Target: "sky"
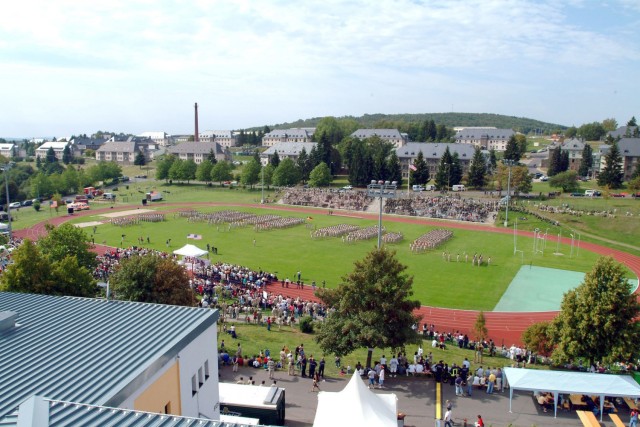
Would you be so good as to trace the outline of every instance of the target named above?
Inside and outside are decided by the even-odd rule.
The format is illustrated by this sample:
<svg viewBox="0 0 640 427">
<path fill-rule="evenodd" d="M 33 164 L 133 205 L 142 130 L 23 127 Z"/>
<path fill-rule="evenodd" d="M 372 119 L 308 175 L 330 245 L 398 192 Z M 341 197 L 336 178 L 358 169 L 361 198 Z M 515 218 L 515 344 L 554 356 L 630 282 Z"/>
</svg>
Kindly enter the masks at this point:
<svg viewBox="0 0 640 427">
<path fill-rule="evenodd" d="M 170 134 L 193 133 L 193 103 L 199 103 L 199 130 L 225 130 L 270 125 L 315 117 L 372 114 L 463 112 L 505 114 L 572 126 L 614 117 L 621 126 L 633 116 L 640 116 L 637 87 L 640 74 L 640 0 L 534 0 L 530 1 L 474 0 L 306 0 L 302 1 L 128 0 L 89 1 L 73 0 L 23 0 L 4 4 L 0 20 L 0 137 L 66 136 L 103 130 L 137 134 L 147 131 L 164 131 Z"/>
</svg>

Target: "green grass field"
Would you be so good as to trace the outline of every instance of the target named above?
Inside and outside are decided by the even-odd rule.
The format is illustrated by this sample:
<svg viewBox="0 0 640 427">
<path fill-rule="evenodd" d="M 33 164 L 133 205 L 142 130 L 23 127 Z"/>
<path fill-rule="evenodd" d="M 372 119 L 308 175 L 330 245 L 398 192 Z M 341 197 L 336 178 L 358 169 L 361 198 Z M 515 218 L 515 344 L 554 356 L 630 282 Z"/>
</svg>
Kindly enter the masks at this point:
<svg viewBox="0 0 640 427">
<path fill-rule="evenodd" d="M 341 277 L 352 270 L 354 261 L 362 258 L 376 245 L 376 239 L 349 244 L 343 243 L 340 238 L 310 239 L 310 233 L 313 227 L 319 228 L 342 223 L 364 226 L 375 225 L 377 221 L 325 215 L 320 209 L 306 224 L 287 229 L 257 232 L 252 227 L 229 229 L 226 225 L 210 226 L 205 223 L 189 223 L 186 218 L 176 218 L 173 212 L 167 212 L 167 221 L 161 224 L 143 223 L 125 228 L 104 223 L 98 227 L 95 242 L 120 247 L 122 234 L 126 234 L 124 246 L 136 245 L 138 237 L 151 237 L 151 247 L 160 250 L 174 250 L 187 243 L 193 243 L 205 248 L 207 243 L 218 248 L 218 253 L 212 260 L 239 264 L 275 272 L 282 278 L 294 278 L 296 271 L 301 271 L 303 280 L 308 283 L 314 280 L 319 284 L 325 279 L 328 287 L 334 287 L 341 281 Z M 455 308 L 492 310 L 523 263 L 522 255 L 513 256 L 513 236 L 493 233 L 483 233 L 454 229 L 454 237 L 438 250 L 419 254 L 411 253 L 408 243 L 433 228 L 424 226 L 386 221 L 384 225 L 388 231 L 402 232 L 405 237 L 404 242 L 388 246 L 397 251 L 400 261 L 408 266 L 407 273 L 414 277 L 414 291 L 421 304 Z M 578 258 L 552 256 L 551 251 L 533 256 L 533 239 L 518 237 L 517 245 L 524 253 L 524 263 L 584 272 L 590 269 L 596 258 L 595 254 L 583 251 Z M 492 258 L 491 266 L 471 267 L 471 258 L 475 252 Z M 92 216 L 74 219 L 74 223 L 107 220 L 101 216 Z M 309 217 L 304 213 L 274 212 L 282 216 Z M 264 210 L 238 207 L 234 209 L 264 215 Z M 203 235 L 202 241 L 187 240 L 186 236 L 193 233 Z M 208 212 L 230 208 L 199 207 L 199 211 Z M 443 261 L 442 251 L 451 253 L 451 262 Z M 162 212 L 164 204 L 153 204 L 152 208 Z M 561 245 L 561 251 L 568 255 L 570 248 Z M 170 249 L 166 245 L 166 239 L 171 239 Z M 469 261 L 465 263 L 465 252 L 469 254 Z M 459 253 L 461 261 L 455 262 Z"/>
</svg>

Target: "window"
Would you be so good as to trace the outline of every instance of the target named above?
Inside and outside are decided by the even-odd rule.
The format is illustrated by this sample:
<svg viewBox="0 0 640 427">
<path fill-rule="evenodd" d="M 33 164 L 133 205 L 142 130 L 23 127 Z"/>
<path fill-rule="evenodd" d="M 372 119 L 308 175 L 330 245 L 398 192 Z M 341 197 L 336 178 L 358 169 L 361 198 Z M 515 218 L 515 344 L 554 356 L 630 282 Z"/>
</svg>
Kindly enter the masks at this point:
<svg viewBox="0 0 640 427">
<path fill-rule="evenodd" d="M 199 386 L 201 387 L 204 383 L 203 369 L 201 366 L 198 370 L 198 378 Z"/>
<path fill-rule="evenodd" d="M 170 414 L 171 412 L 171 402 L 168 402 L 164 407 L 164 413 L 166 414 Z"/>
<path fill-rule="evenodd" d="M 197 394 L 198 389 L 196 380 L 196 376 L 194 375 L 193 374 L 191 382 L 192 384 L 192 396 L 195 396 L 196 392 Z"/>
<path fill-rule="evenodd" d="M 205 360 L 204 367 L 205 380 L 207 380 L 209 378 L 210 374 L 209 368 L 209 364 L 208 360 Z"/>
</svg>

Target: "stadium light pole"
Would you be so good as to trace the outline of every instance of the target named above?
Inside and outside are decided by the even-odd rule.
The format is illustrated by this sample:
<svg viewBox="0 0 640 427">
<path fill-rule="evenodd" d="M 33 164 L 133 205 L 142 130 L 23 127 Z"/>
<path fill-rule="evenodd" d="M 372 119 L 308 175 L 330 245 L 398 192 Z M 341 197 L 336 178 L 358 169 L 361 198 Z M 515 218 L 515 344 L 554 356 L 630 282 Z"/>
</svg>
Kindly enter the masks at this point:
<svg viewBox="0 0 640 427">
<path fill-rule="evenodd" d="M 508 216 L 510 200 L 510 188 L 511 172 L 511 168 L 514 164 L 515 162 L 513 160 L 509 159 L 503 159 L 503 164 L 508 167 L 508 185 L 506 203 L 506 208 L 504 226 L 507 227 L 508 225 Z"/>
<path fill-rule="evenodd" d="M 261 175 L 261 192 L 262 190 L 261 197 L 261 204 L 264 204 L 264 170 L 265 166 L 262 166 Z"/>
<path fill-rule="evenodd" d="M 11 162 L 7 162 L 0 170 L 4 171 L 5 177 L 6 202 L 8 220 L 8 229 L 9 242 L 12 238 L 12 221 L 10 209 L 10 199 L 8 183 L 8 173 L 11 168 L 12 164 Z"/>
<path fill-rule="evenodd" d="M 372 180 L 370 184 L 367 187 L 368 196 L 373 197 L 379 197 L 380 199 L 378 230 L 378 238 L 377 247 L 380 248 L 382 243 L 382 221 L 383 199 L 388 198 L 396 198 L 397 182 L 395 181 L 391 182 L 387 181 L 380 181 Z"/>
</svg>

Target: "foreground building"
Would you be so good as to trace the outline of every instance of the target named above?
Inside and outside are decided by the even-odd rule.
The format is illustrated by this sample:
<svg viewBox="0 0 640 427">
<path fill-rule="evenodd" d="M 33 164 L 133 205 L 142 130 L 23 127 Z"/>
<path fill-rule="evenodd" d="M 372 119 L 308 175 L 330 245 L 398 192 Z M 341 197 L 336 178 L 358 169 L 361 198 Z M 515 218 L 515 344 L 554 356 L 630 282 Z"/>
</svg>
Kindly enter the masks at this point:
<svg viewBox="0 0 640 427">
<path fill-rule="evenodd" d="M 100 407 L 111 407 L 122 417 L 141 417 L 135 411 L 220 420 L 218 381 L 217 328 L 218 310 L 93 299 L 0 292 L 0 420 L 0 426 L 49 426 L 52 414 L 77 417 L 77 422 L 51 425 L 108 425 L 80 421 L 106 415 Z M 169 425 L 207 425 L 195 423 L 191 424 L 174 423 Z M 115 422 L 109 425 L 129 425 Z M 47 423 L 42 421 L 46 413 Z"/>
</svg>

